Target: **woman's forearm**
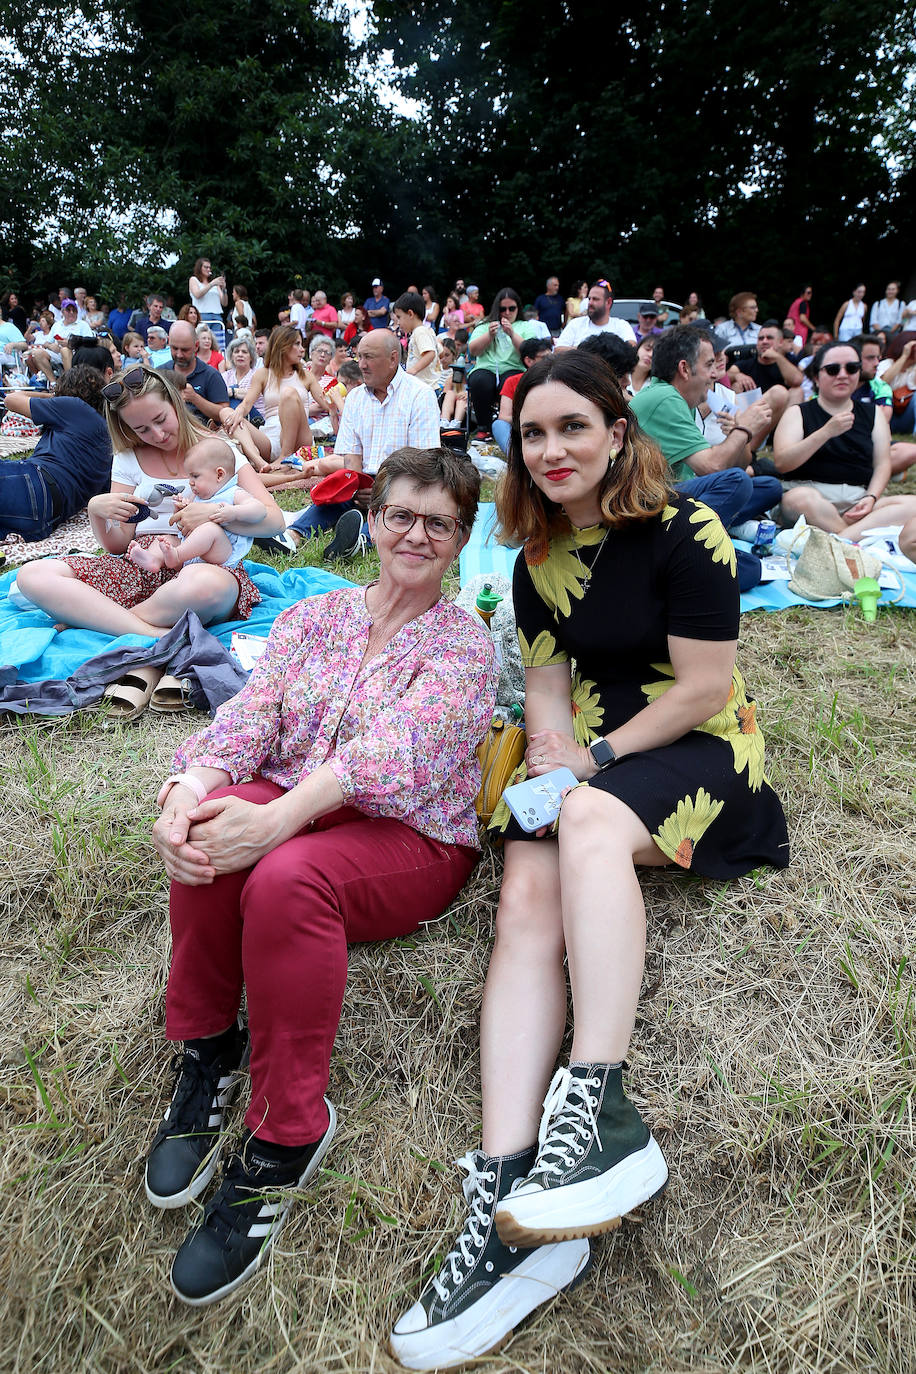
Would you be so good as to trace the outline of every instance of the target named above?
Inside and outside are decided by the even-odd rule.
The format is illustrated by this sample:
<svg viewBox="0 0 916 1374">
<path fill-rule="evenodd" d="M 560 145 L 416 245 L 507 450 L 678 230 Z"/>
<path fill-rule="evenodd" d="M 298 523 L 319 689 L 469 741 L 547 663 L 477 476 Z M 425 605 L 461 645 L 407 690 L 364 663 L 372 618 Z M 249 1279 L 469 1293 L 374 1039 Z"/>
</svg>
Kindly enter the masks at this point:
<svg viewBox="0 0 916 1374">
<path fill-rule="evenodd" d="M 675 682 L 660 696 L 641 710 L 622 726 L 612 731 L 606 736 L 618 757 L 661 747 L 675 742 L 722 710 L 728 698 L 731 682 L 731 677 L 725 687 L 713 682 L 694 685 Z"/>
<path fill-rule="evenodd" d="M 328 765 L 323 764 L 280 797 L 269 803 L 280 821 L 284 839 L 290 838 L 311 822 L 341 807 L 344 803 L 344 796 L 334 772 Z"/>
<path fill-rule="evenodd" d="M 231 783 L 231 775 L 224 770 L 210 767 L 191 765 L 184 771 L 190 778 L 195 779 L 201 784 L 206 795 Z M 176 774 L 174 782 L 170 785 L 169 790 L 159 803 L 162 807 L 174 788 L 181 787 L 193 797 L 195 806 L 200 802 L 193 785 L 187 786 L 179 780 L 181 775 Z"/>
</svg>

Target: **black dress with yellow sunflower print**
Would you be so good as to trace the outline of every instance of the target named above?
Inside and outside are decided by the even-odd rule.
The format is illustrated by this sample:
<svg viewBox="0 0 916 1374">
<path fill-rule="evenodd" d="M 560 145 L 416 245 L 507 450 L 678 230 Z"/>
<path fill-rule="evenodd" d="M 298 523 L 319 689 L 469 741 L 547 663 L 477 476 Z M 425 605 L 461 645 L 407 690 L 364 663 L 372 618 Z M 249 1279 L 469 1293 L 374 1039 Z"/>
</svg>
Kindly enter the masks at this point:
<svg viewBox="0 0 916 1374">
<path fill-rule="evenodd" d="M 690 498 L 674 497 L 660 515 L 618 530 L 597 526 L 560 535 L 540 548 L 528 543 L 515 563 L 513 593 L 523 664 L 545 666 L 571 661 L 574 727 L 577 743 L 584 744 L 621 726 L 673 684 L 673 671 L 668 658 L 668 635 L 721 642 L 738 638 L 739 606 L 734 550 L 716 514 Z M 717 715 L 668 746 L 629 755 L 588 782 L 615 795 L 642 819 L 658 847 L 674 862 L 711 878 L 735 878 L 764 863 L 784 868 L 789 862 L 788 836 L 781 804 L 764 777 L 764 741 L 756 719 L 756 705 L 736 668 L 727 705 Z M 502 804 L 490 825 L 510 838 L 528 838 Z M 582 592 L 587 570 L 595 566 L 587 593 Z"/>
</svg>

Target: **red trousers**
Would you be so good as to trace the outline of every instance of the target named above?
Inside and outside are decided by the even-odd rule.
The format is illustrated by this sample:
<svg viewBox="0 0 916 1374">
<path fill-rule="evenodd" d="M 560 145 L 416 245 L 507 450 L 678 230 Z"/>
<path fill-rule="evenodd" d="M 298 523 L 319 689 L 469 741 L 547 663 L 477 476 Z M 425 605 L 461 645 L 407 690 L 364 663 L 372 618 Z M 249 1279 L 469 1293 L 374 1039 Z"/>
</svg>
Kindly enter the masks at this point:
<svg viewBox="0 0 916 1374">
<path fill-rule="evenodd" d="M 328 1124 L 323 1098 L 346 984 L 348 942 L 369 942 L 404 935 L 440 915 L 464 885 L 477 857 L 471 848 L 440 843 L 393 819 L 369 818 L 349 806 L 329 814 L 272 851 L 251 868 L 220 876 L 210 886 L 171 885 L 170 910 L 173 950 L 166 1005 L 166 1027 L 169 1040 L 185 1040 L 217 1035 L 231 1025 L 239 1010 L 243 982 L 246 987 L 251 1045 L 251 1102 L 245 1125 L 266 1140 L 294 1146 L 318 1139 Z M 261 779 L 220 790 L 214 796 L 230 793 L 262 805 L 283 793 L 280 787 Z"/>
</svg>

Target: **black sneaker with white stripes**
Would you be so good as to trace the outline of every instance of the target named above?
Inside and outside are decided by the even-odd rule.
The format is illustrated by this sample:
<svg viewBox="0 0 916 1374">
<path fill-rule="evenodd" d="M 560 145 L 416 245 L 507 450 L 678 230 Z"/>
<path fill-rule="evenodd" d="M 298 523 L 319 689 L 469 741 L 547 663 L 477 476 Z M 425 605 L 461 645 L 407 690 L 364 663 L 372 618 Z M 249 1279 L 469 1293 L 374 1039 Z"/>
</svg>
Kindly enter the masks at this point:
<svg viewBox="0 0 916 1374">
<path fill-rule="evenodd" d="M 205 1190 L 215 1173 L 225 1131 L 225 1111 L 239 1089 L 239 1070 L 247 1060 L 249 1045 L 248 1031 L 239 1028 L 234 1044 L 210 1063 L 203 1063 L 197 1049 L 185 1047 L 173 1062 L 175 1084 L 170 1105 L 152 1143 L 145 1170 L 145 1190 L 148 1198 L 157 1208 L 172 1209 L 186 1205 Z"/>
<path fill-rule="evenodd" d="M 289 1162 L 279 1164 L 257 1138 L 247 1132 L 230 1157 L 216 1192 L 206 1207 L 202 1223 L 189 1233 L 174 1258 L 170 1278 L 174 1293 L 187 1304 L 198 1306 L 214 1302 L 231 1293 L 258 1270 L 293 1204 L 292 1190 L 303 1187 L 317 1170 L 333 1139 L 337 1120 L 334 1106 L 325 1098 L 329 1116 L 328 1128 L 319 1140 L 307 1146 Z"/>
<path fill-rule="evenodd" d="M 322 557 L 325 562 L 334 559 L 350 559 L 358 552 L 364 553 L 367 547 L 365 538 L 362 532 L 363 518 L 361 511 L 355 508 L 345 512 L 337 522 L 333 537 L 323 552 Z"/>
</svg>

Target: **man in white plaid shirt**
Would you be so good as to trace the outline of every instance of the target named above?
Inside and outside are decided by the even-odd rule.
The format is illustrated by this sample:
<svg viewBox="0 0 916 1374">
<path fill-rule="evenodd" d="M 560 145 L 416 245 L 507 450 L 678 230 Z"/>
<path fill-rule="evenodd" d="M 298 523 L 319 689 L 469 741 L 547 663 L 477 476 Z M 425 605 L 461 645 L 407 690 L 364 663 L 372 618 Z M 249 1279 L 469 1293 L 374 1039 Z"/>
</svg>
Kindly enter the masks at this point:
<svg viewBox="0 0 916 1374">
<path fill-rule="evenodd" d="M 375 474 L 387 455 L 404 446 L 427 448 L 439 446 L 440 438 L 438 405 L 434 391 L 400 368 L 401 347 L 393 332 L 381 328 L 364 335 L 358 346 L 358 361 L 364 384 L 348 393 L 335 444 L 335 453 L 303 467 L 304 476 L 320 476 L 343 468 Z M 334 538 L 323 557 L 347 557 L 356 552 L 365 533 L 354 500 L 338 504 L 312 505 L 289 527 L 288 534 L 305 539 L 322 530 L 337 526 Z"/>
</svg>

